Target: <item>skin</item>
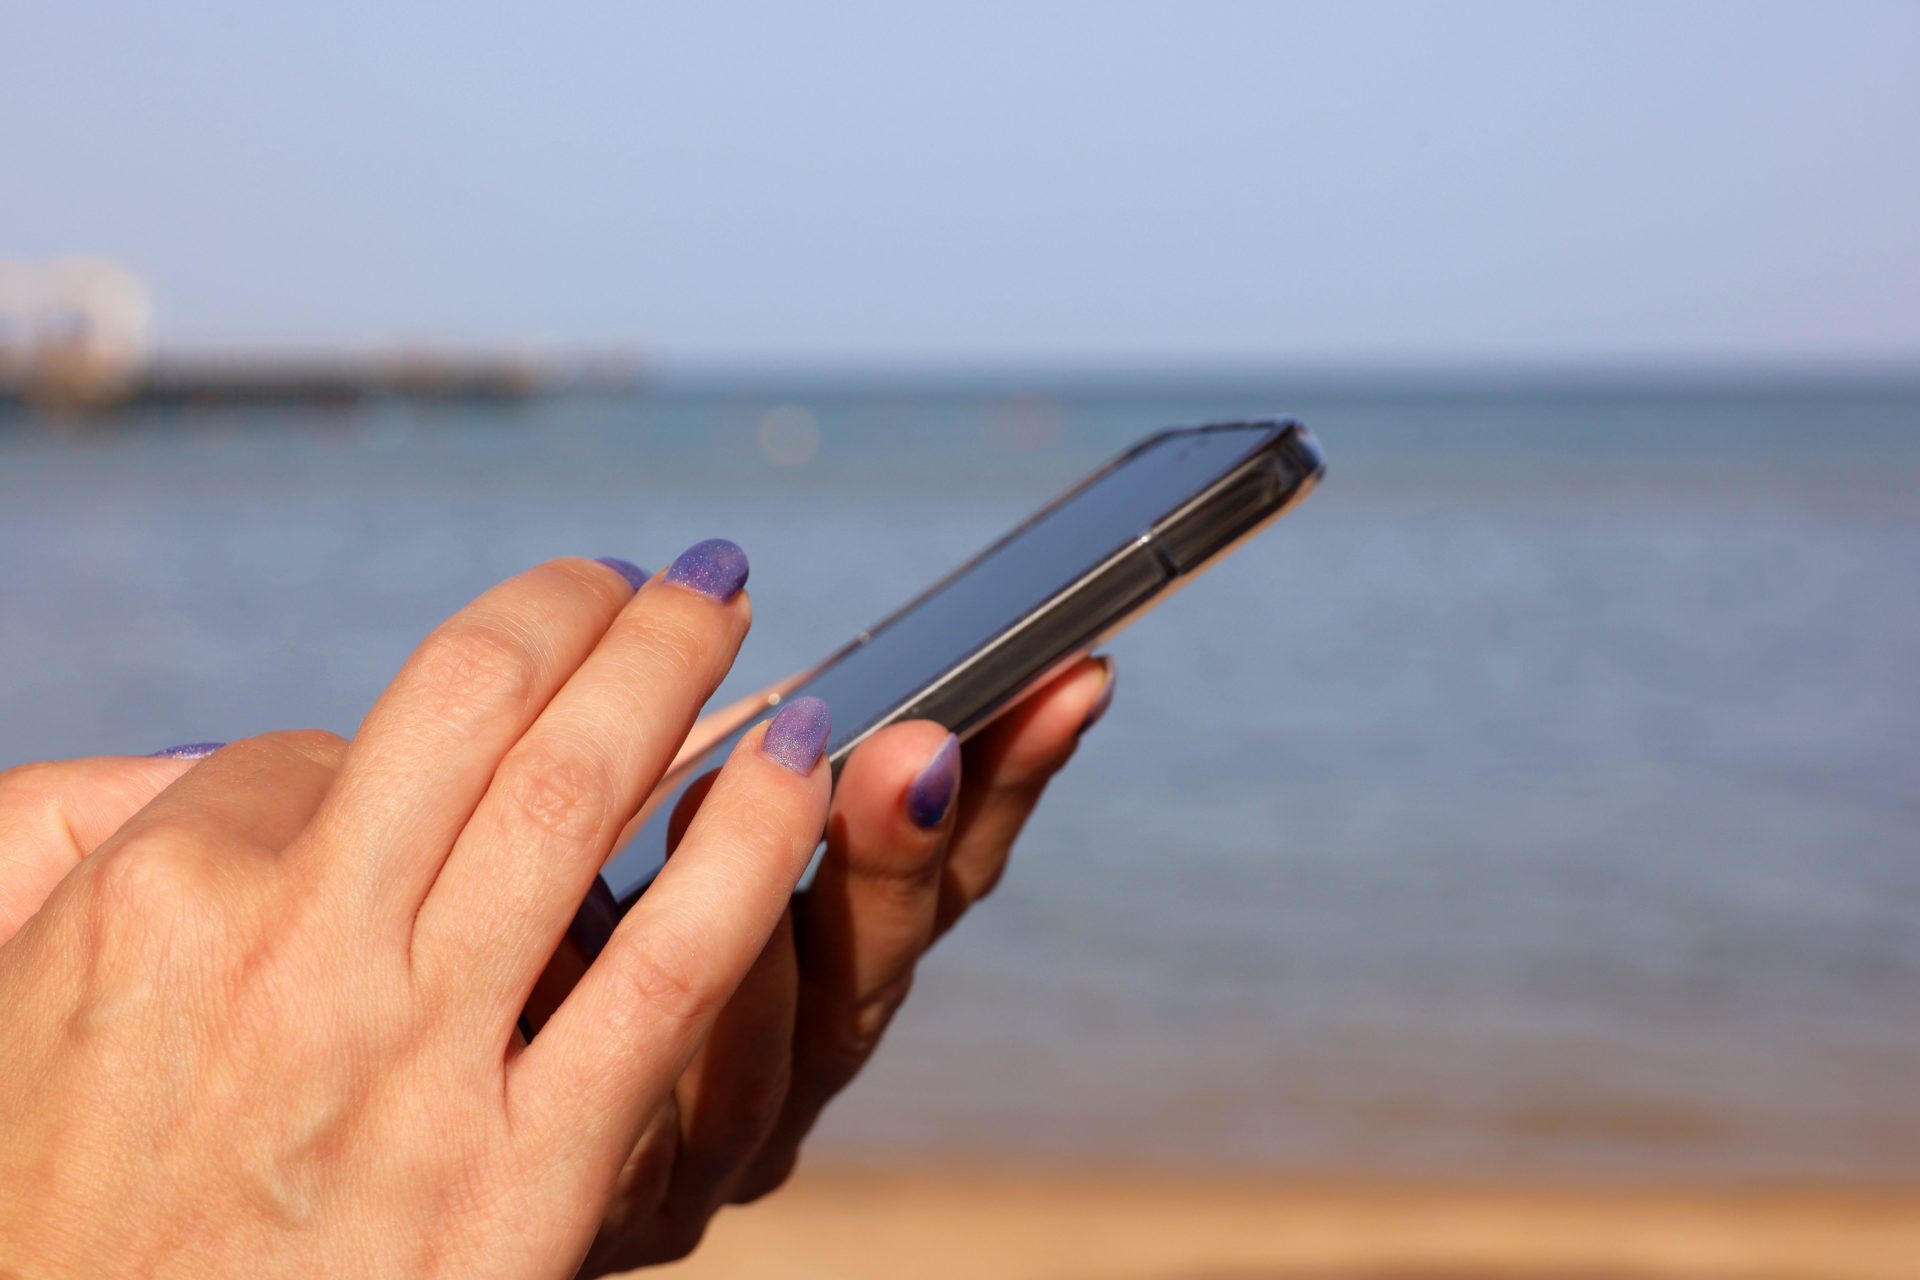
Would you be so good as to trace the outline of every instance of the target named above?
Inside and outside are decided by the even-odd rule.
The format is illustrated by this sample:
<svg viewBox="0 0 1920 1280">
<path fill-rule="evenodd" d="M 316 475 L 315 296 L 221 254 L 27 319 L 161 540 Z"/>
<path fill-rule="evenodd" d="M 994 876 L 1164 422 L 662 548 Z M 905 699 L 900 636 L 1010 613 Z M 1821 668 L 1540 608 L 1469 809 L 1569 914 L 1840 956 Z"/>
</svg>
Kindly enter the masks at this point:
<svg viewBox="0 0 1920 1280">
<path fill-rule="evenodd" d="M 854 753 L 833 796 L 824 761 L 803 776 L 760 752 L 758 728 L 678 815 L 669 866 L 528 1044 L 514 1025 L 556 951 L 597 869 L 685 742 L 748 629 L 748 597 L 722 602 L 656 577 L 636 593 L 612 568 L 563 559 L 501 584 L 432 633 L 348 741 L 320 732 L 269 733 L 196 761 L 114 757 L 34 764 L 0 775 L 0 1080 L 0 1275 L 591 1275 L 685 1256 L 719 1207 L 764 1195 L 785 1180 L 818 1113 L 871 1056 L 928 946 L 995 885 L 1024 819 L 1071 752 L 1110 676 L 1101 662 L 1078 663 L 965 746 L 960 794 L 939 826 L 923 831 L 907 817 L 906 790 L 947 737 L 925 721 L 890 727 Z M 828 853 L 809 891 L 794 888 L 824 829 Z"/>
</svg>

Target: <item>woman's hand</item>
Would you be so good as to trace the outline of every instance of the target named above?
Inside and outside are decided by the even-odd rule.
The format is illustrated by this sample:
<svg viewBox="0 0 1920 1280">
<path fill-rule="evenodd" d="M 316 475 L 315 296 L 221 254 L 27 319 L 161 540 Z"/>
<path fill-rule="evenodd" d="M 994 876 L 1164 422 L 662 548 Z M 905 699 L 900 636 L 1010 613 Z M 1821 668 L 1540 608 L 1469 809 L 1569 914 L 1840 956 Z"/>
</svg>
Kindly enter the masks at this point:
<svg viewBox="0 0 1920 1280">
<path fill-rule="evenodd" d="M 757 1198 L 778 1187 L 792 1170 L 801 1142 L 826 1104 L 864 1065 L 906 994 L 920 955 L 998 882 L 1012 844 L 1049 780 L 1072 754 L 1081 734 L 1104 712 L 1112 691 L 1111 663 L 1102 657 L 1076 664 L 960 749 L 945 730 L 925 720 L 889 727 L 857 748 L 842 771 L 827 826 L 827 852 L 812 884 L 800 894 L 626 1164 L 581 1274 L 599 1274 L 685 1257 L 719 1208 Z M 700 802 L 696 784 L 673 825 L 677 828 Z"/>
<path fill-rule="evenodd" d="M 208 761 L 118 758 L 34 766 L 0 777 L 0 997 L 13 1023 L 0 1050 L 0 1079 L 29 1082 L 0 1097 L 0 1267 L 101 1272 L 298 1265 L 335 1257 L 353 1269 L 566 1274 L 608 1206 L 589 1270 L 684 1253 L 716 1207 L 776 1185 L 818 1109 L 858 1068 L 902 995 L 917 954 L 997 877 L 1019 823 L 1110 691 L 1104 665 L 1077 667 L 966 748 L 967 795 L 937 806 L 948 740 L 930 724 L 896 726 L 855 753 L 835 804 L 828 861 L 813 891 L 781 910 L 818 833 L 826 786 L 806 708 L 781 715 L 770 758 L 759 729 L 740 747 L 697 814 L 683 815 L 673 863 L 529 1049 L 512 1023 L 620 828 L 665 766 L 744 634 L 747 608 L 729 548 L 697 548 L 628 605 L 620 576 L 584 561 L 555 562 L 500 587 L 435 633 L 376 707 L 351 748 L 326 734 L 274 735 L 229 747 Z"/>
<path fill-rule="evenodd" d="M 255 1274 L 329 1267 L 359 1274 L 567 1275 L 585 1255 L 618 1174 L 776 927 L 825 823 L 829 786 L 818 706 L 798 699 L 734 751 L 667 869 L 530 1047 L 514 1030 L 521 1007 L 625 822 L 657 780 L 729 664 L 749 621 L 738 549 L 703 544 L 637 594 L 618 572 L 585 560 L 551 563 L 493 590 L 430 637 L 375 706 L 350 746 L 326 734 L 277 734 L 233 745 L 194 765 L 86 853 L 27 917 L 0 951 L 0 1081 L 0 1271 L 27 1274 Z"/>
</svg>

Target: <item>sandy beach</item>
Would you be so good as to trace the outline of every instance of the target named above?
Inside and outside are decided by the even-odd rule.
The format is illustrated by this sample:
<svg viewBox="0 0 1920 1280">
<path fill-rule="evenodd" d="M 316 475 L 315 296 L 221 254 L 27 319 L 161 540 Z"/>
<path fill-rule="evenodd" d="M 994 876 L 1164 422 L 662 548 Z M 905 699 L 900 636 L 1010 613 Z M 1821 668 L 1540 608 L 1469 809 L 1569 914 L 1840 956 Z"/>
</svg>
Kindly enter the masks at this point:
<svg viewBox="0 0 1920 1280">
<path fill-rule="evenodd" d="M 1920 1275 L 1920 1187 L 1846 1191 L 1816 1188 L 1688 1189 L 1447 1185 L 1085 1171 L 996 1170 L 984 1167 L 898 1170 L 845 1167 L 804 1170 L 789 1187 L 757 1206 L 723 1214 L 694 1258 L 657 1274 L 688 1280 L 765 1276 L 795 1280 L 981 1280 L 1610 1280 L 1909 1280 Z"/>
</svg>

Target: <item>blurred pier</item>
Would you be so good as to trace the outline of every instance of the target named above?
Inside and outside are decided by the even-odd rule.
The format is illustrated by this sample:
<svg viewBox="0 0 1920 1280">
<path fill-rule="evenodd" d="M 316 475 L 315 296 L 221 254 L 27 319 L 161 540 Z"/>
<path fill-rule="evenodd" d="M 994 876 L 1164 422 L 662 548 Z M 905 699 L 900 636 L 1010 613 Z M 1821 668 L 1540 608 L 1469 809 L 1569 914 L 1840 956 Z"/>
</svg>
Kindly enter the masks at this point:
<svg viewBox="0 0 1920 1280">
<path fill-rule="evenodd" d="M 347 407 L 376 398 L 476 402 L 521 400 L 554 391 L 629 391 L 642 383 L 643 364 L 629 354 L 563 360 L 521 351 L 478 353 L 416 346 L 359 353 L 156 353 L 150 338 L 151 301 L 139 276 L 103 258 L 71 257 L 41 262 L 0 259 L 0 410 L 23 408 L 56 414 L 95 414 L 138 408 L 281 404 Z"/>
<path fill-rule="evenodd" d="M 101 369 L 83 360 L 44 360 L 0 385 L 0 403 L 56 412 L 100 412 L 136 408 L 289 403 L 313 406 L 349 406 L 377 398 L 483 401 L 520 400 L 552 389 L 560 380 L 537 362 L 506 357 L 438 357 L 396 356 L 357 360 L 316 357 L 173 359 L 157 361 L 126 373 Z"/>
</svg>

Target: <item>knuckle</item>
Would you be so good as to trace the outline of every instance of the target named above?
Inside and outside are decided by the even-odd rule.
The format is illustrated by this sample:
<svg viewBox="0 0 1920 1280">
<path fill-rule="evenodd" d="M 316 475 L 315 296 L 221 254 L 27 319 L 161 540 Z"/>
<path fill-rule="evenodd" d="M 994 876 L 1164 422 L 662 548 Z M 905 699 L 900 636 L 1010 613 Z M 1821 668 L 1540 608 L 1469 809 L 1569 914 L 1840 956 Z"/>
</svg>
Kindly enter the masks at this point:
<svg viewBox="0 0 1920 1280">
<path fill-rule="evenodd" d="M 151 830 L 95 864 L 93 874 L 96 893 L 110 905 L 143 910 L 156 901 L 167 901 L 191 892 L 200 878 L 199 856 L 183 838 L 163 828 Z"/>
<path fill-rule="evenodd" d="M 36 800 L 50 794 L 55 789 L 57 770 L 54 765 L 44 762 L 31 762 L 0 771 L 0 803 L 12 803 Z"/>
<path fill-rule="evenodd" d="M 448 717 L 474 705 L 519 706 L 530 702 L 538 685 L 541 664 L 537 648 L 529 638 L 504 625 L 473 619 L 448 622 L 422 650 L 415 678 L 429 712 Z"/>
<path fill-rule="evenodd" d="M 732 1203 L 744 1205 L 752 1203 L 776 1191 L 789 1181 L 797 1165 L 798 1153 L 795 1147 L 786 1147 L 774 1158 L 762 1158 L 749 1173 L 734 1189 L 730 1198 Z"/>
<path fill-rule="evenodd" d="M 722 797 L 724 805 L 714 805 L 712 795 L 703 800 L 698 814 L 711 822 L 697 832 L 690 828 L 676 857 L 696 856 L 728 875 L 751 879 L 775 861 L 784 861 L 799 857 L 803 846 L 809 854 L 818 842 L 819 831 L 801 831 L 790 806 L 778 797 L 767 796 L 751 786 L 733 788 Z M 795 865 L 792 872 L 797 877 L 801 868 Z"/>
<path fill-rule="evenodd" d="M 844 1082 L 858 1072 L 874 1054 L 895 1014 L 905 1000 L 912 986 L 913 972 L 909 969 L 857 1002 L 842 1023 L 828 1039 L 826 1046 L 830 1078 L 837 1082 Z"/>
<path fill-rule="evenodd" d="M 155 828 L 100 858 L 88 862 L 91 914 L 95 935 L 123 939 L 162 933 L 175 936 L 191 934 L 219 910 L 208 860 L 189 838 L 166 828 Z"/>
<path fill-rule="evenodd" d="M 636 658 L 657 679 L 663 672 L 670 679 L 705 684 L 718 682 L 715 669 L 723 650 L 711 628 L 674 612 L 642 612 L 626 625 L 625 642 L 631 645 Z"/>
<path fill-rule="evenodd" d="M 611 792 L 609 772 L 588 753 L 562 749 L 553 745 L 523 748 L 502 765 L 499 783 L 510 821 L 558 841 L 582 841 L 596 836 L 605 821 Z"/>
<path fill-rule="evenodd" d="M 996 865 L 977 885 L 972 896 L 972 902 L 976 904 L 995 893 L 1004 880 L 1004 865 Z"/>
<path fill-rule="evenodd" d="M 794 824 L 784 805 L 773 799 L 761 795 L 735 793 L 727 815 L 727 826 L 723 839 L 724 857 L 729 862 L 748 867 L 765 861 L 765 851 L 784 848 L 795 842 Z"/>
<path fill-rule="evenodd" d="M 662 1222 L 659 1227 L 656 1248 L 649 1250 L 649 1258 L 662 1262 L 682 1262 L 694 1253 L 704 1238 L 708 1221 L 705 1217 L 675 1216 Z"/>
<path fill-rule="evenodd" d="M 581 603 L 596 599 L 617 609 L 627 603 L 632 597 L 632 589 L 620 584 L 618 579 L 610 576 L 605 566 L 583 556 L 571 556 L 549 560 L 536 567 L 535 574 L 550 581 L 560 590 L 578 598 Z"/>
<path fill-rule="evenodd" d="M 1002 882 L 1009 860 L 1009 854 L 1014 833 L 1010 832 L 996 838 L 989 847 L 974 851 L 978 855 L 959 862 L 950 862 L 945 871 L 937 907 L 933 936 L 936 940 L 952 929 L 962 917 L 996 891 Z"/>
<path fill-rule="evenodd" d="M 853 871 L 904 898 L 914 900 L 938 889 L 946 864 L 944 843 L 939 841 L 918 841 L 867 851 L 855 864 Z"/>
<path fill-rule="evenodd" d="M 725 1123 L 711 1140 L 701 1142 L 725 1169 L 730 1171 L 743 1156 L 758 1148 L 775 1126 L 787 1105 L 791 1078 L 784 1057 L 775 1057 L 774 1065 L 760 1064 L 748 1069 L 729 1091 Z"/>
<path fill-rule="evenodd" d="M 631 1016 L 663 1018 L 678 1022 L 698 1022 L 717 1010 L 718 997 L 701 978 L 697 959 L 699 952 L 689 941 L 657 923 L 627 946 L 613 950 L 614 980 L 634 998 L 626 1005 Z"/>
<path fill-rule="evenodd" d="M 994 791 L 1028 808 L 1036 803 L 1050 780 L 1067 765 L 1078 746 L 1077 740 L 1072 740 L 1055 750 L 1039 754 L 1015 753 L 1003 758 L 994 781 Z"/>
<path fill-rule="evenodd" d="M 59 770 L 54 766 L 40 761 L 0 771 L 0 827 L 9 830 L 40 831 L 43 826 L 57 830 L 61 815 Z"/>
</svg>

